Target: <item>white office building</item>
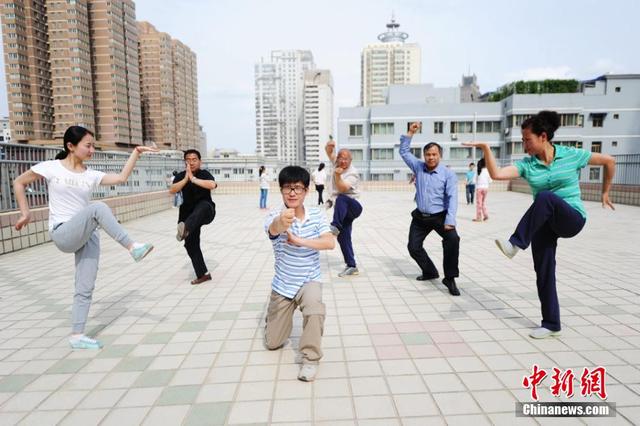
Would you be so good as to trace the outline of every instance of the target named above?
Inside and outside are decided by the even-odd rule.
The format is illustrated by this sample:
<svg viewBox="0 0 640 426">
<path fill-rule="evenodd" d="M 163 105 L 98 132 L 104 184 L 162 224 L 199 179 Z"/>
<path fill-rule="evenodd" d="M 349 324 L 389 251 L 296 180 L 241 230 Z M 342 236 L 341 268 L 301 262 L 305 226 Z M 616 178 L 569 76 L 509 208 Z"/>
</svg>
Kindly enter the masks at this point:
<svg viewBox="0 0 640 426">
<path fill-rule="evenodd" d="M 333 101 L 334 97 L 333 82 L 330 70 L 311 70 L 305 72 L 304 81 L 304 162 L 309 168 L 314 168 L 321 162 L 327 162 L 327 157 L 323 147 L 333 133 Z"/>
<path fill-rule="evenodd" d="M 272 159 L 294 163 L 300 162 L 304 158 L 303 143 L 303 112 L 304 72 L 315 68 L 312 52 L 304 50 L 279 50 L 271 52 L 270 60 L 266 61 L 262 59 L 255 66 L 256 148 L 257 155 Z"/>
</svg>

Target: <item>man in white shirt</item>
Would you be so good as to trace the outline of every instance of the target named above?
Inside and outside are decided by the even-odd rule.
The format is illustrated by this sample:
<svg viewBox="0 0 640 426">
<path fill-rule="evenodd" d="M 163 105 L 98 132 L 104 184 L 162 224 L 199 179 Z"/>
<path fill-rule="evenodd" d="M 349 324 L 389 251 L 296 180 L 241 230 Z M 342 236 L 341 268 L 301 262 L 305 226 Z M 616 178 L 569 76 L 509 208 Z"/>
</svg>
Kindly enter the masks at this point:
<svg viewBox="0 0 640 426">
<path fill-rule="evenodd" d="M 348 149 L 342 149 L 335 153 L 335 141 L 331 139 L 326 145 L 325 150 L 334 167 L 329 176 L 329 183 L 330 199 L 327 203 L 328 207 L 334 206 L 334 212 L 331 224 L 331 230 L 337 237 L 344 259 L 346 266 L 344 270 L 337 275 L 340 277 L 358 275 L 359 271 L 356 264 L 351 237 L 353 221 L 361 215 L 363 208 L 357 200 L 360 194 L 358 190 L 359 174 L 357 170 L 352 164 L 352 155 Z"/>
</svg>

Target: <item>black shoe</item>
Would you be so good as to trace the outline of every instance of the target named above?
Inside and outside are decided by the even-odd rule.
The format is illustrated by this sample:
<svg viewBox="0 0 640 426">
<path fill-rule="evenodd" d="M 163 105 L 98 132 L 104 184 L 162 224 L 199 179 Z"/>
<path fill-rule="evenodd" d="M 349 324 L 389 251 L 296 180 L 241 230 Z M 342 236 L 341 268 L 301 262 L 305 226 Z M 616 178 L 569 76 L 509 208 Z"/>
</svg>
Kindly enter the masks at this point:
<svg viewBox="0 0 640 426">
<path fill-rule="evenodd" d="M 423 274 L 415 278 L 419 281 L 424 281 L 431 280 L 439 278 L 439 275 L 428 276 L 424 274 Z"/>
<path fill-rule="evenodd" d="M 450 294 L 454 296 L 459 296 L 460 294 L 455 282 L 455 278 L 443 278 L 442 282 L 448 289 Z"/>
</svg>

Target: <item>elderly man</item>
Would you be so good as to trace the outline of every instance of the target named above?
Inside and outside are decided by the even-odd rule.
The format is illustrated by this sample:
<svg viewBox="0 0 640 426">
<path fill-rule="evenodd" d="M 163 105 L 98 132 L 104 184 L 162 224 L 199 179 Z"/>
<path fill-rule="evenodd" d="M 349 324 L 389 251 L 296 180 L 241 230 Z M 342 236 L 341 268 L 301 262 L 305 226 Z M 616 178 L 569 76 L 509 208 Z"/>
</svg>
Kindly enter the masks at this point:
<svg viewBox="0 0 640 426">
<path fill-rule="evenodd" d="M 361 215 L 363 208 L 357 200 L 359 196 L 358 186 L 359 174 L 356 168 L 351 164 L 352 160 L 351 152 L 347 149 L 340 149 L 336 156 L 335 149 L 335 141 L 331 138 L 325 148 L 327 155 L 334 167 L 328 178 L 328 186 L 330 197 L 326 204 L 328 208 L 334 206 L 333 219 L 330 226 L 332 233 L 336 236 L 342 252 L 346 266 L 344 270 L 337 275 L 341 277 L 355 276 L 359 274 L 354 255 L 351 237 L 353 221 Z"/>
<path fill-rule="evenodd" d="M 412 123 L 406 136 L 402 136 L 399 150 L 402 158 L 416 176 L 416 200 L 417 208 L 411 213 L 412 219 L 410 227 L 408 247 L 409 253 L 421 269 L 422 273 L 416 280 L 430 280 L 439 278 L 438 271 L 423 247 L 423 243 L 427 235 L 434 230 L 441 236 L 444 254 L 443 265 L 445 278 L 441 281 L 448 289 L 451 295 L 457 296 L 461 294 L 456 285 L 455 278 L 459 276 L 458 266 L 459 246 L 460 239 L 456 231 L 457 193 L 457 178 L 455 173 L 440 163 L 442 148 L 435 142 L 429 143 L 423 148 L 424 162 L 410 153 L 410 145 L 412 137 L 420 129 L 420 123 Z"/>
</svg>

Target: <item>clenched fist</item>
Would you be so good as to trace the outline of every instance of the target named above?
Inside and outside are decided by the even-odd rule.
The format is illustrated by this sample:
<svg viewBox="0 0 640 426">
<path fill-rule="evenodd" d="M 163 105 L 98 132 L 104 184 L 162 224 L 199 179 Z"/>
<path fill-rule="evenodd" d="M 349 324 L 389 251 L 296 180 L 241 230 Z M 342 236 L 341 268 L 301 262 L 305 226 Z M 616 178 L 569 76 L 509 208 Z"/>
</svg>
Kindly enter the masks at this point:
<svg viewBox="0 0 640 426">
<path fill-rule="evenodd" d="M 412 136 L 419 131 L 421 127 L 421 123 L 419 122 L 415 122 L 411 124 L 408 131 L 408 136 Z"/>
<path fill-rule="evenodd" d="M 293 222 L 295 218 L 295 210 L 291 208 L 286 208 L 288 209 L 283 210 L 280 215 L 280 221 L 282 225 L 286 230 L 290 227 Z"/>
</svg>

